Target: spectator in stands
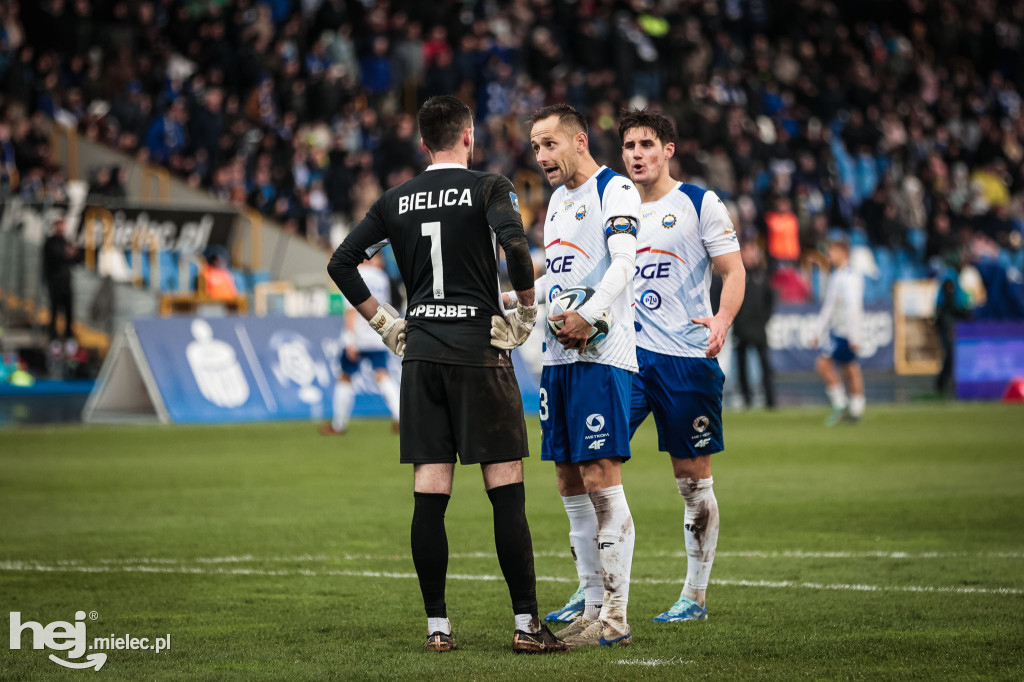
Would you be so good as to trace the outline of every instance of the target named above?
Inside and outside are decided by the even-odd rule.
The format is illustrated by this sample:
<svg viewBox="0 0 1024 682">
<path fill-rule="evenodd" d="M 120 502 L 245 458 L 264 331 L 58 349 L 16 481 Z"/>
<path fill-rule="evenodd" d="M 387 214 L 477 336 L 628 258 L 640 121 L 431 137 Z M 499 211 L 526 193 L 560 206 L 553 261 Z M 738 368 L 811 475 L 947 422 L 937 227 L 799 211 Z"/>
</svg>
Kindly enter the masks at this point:
<svg viewBox="0 0 1024 682">
<path fill-rule="evenodd" d="M 775 407 L 775 398 L 772 369 L 767 341 L 766 328 L 774 310 L 774 293 L 770 285 L 769 276 L 760 247 L 754 240 L 743 244 L 741 248 L 741 255 L 747 275 L 743 304 L 734 321 L 732 331 L 735 340 L 736 356 L 741 391 L 747 408 L 752 407 L 752 393 L 748 375 L 748 350 L 753 348 L 759 360 L 766 406 L 769 410 Z"/>
<path fill-rule="evenodd" d="M 970 317 L 967 294 L 959 286 L 954 275 L 946 278 L 942 281 L 936 303 L 936 316 L 935 323 L 941 346 L 943 359 L 941 369 L 936 379 L 936 390 L 941 394 L 947 394 L 951 387 L 954 352 L 954 339 L 956 322 Z"/>
<path fill-rule="evenodd" d="M 64 318 L 64 323 L 62 336 L 65 340 L 74 338 L 74 323 L 72 274 L 71 269 L 73 265 L 81 263 L 84 257 L 82 250 L 67 240 L 65 234 L 66 225 L 64 218 L 58 218 L 53 224 L 51 233 L 44 242 L 42 260 L 44 280 L 46 284 L 50 302 L 50 311 L 49 334 L 51 341 L 58 338 L 57 317 L 62 314 Z"/>
<path fill-rule="evenodd" d="M 791 227 L 802 228 L 807 248 L 824 213 L 828 226 L 850 231 L 858 219 L 873 247 L 896 251 L 889 260 L 902 276 L 924 276 L 921 242 L 932 242 L 935 213 L 948 213 L 949 241 L 959 243 L 976 228 L 989 233 L 1001 247 L 1001 263 L 1019 257 L 1019 224 L 1024 215 L 1024 128 L 1020 127 L 1024 37 L 1013 20 L 1024 12 L 1024 0 L 1008 0 L 975 8 L 963 0 L 935 4 L 909 0 L 882 3 L 812 2 L 722 3 L 682 0 L 676 3 L 582 3 L 479 3 L 456 18 L 428 3 L 353 2 L 344 0 L 228 0 L 213 3 L 41 0 L 4 5 L 0 33 L 0 100 L 58 119 L 143 160 L 152 160 L 239 203 L 249 196 L 259 154 L 272 153 L 274 192 L 301 207 L 317 175 L 323 175 L 328 214 L 347 224 L 362 217 L 350 193 L 360 173 L 369 172 L 380 187 L 407 172 L 409 155 L 391 139 L 420 97 L 458 92 L 478 115 L 478 166 L 513 177 L 532 164 L 518 122 L 531 110 L 550 101 L 569 101 L 592 115 L 593 149 L 617 164 L 616 144 L 604 149 L 602 120 L 639 93 L 676 119 L 680 135 L 675 162 L 678 174 L 738 201 L 741 237 L 760 225 L 773 264 L 798 260 L 802 248 Z M 48 154 L 24 163 L 17 126 L 12 133 L 19 173 L 29 198 L 52 192 Z M 289 186 L 294 155 L 330 154 L 330 163 L 309 164 L 309 183 Z M 215 89 L 223 90 L 222 126 L 194 120 L 219 107 L 206 101 Z M 107 117 L 95 117 L 97 100 L 111 102 Z M 421 170 L 425 161 L 414 148 L 413 171 Z M 261 205 L 268 214 L 279 214 L 277 200 Z M 177 100 L 189 102 L 179 114 Z"/>
<path fill-rule="evenodd" d="M 150 158 L 156 163 L 160 164 L 169 163 L 174 156 L 184 151 L 186 146 L 185 124 L 187 119 L 187 113 L 183 100 L 179 98 L 172 102 L 167 112 L 155 120 L 147 131 L 145 138 L 145 144 L 150 153 Z"/>
<path fill-rule="evenodd" d="M 764 218 L 769 255 L 777 265 L 794 265 L 799 261 L 801 253 L 799 235 L 799 223 L 796 215 L 792 210 L 792 204 L 789 198 L 785 196 L 777 196 L 774 201 L 772 209 L 766 212 Z"/>
<path fill-rule="evenodd" d="M 207 297 L 218 300 L 230 300 L 238 297 L 238 292 L 232 272 L 227 268 L 221 255 L 215 251 L 208 255 L 207 261 L 202 270 L 202 276 L 204 284 L 204 292 Z"/>
</svg>

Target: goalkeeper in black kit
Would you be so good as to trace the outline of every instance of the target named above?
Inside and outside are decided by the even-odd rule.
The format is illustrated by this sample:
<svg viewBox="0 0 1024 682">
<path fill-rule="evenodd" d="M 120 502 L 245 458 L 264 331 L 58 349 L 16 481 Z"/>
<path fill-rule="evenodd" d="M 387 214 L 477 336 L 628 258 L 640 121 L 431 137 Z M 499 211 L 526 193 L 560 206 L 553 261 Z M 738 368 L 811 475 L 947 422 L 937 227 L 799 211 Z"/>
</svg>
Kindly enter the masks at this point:
<svg viewBox="0 0 1024 682">
<path fill-rule="evenodd" d="M 444 517 L 451 492 L 456 456 L 464 464 L 481 464 L 486 491 L 492 503 L 497 556 L 510 592 L 515 619 L 514 653 L 550 653 L 568 650 L 539 620 L 531 533 L 526 519 L 522 459 L 529 455 L 521 397 L 509 353 L 527 339 L 536 319 L 533 267 L 513 185 L 503 176 L 468 170 L 475 137 L 471 110 L 452 95 L 430 98 L 417 113 L 423 146 L 432 164 L 417 177 L 384 193 L 332 256 L 327 270 L 342 292 L 397 355 L 404 357 L 400 399 L 401 462 L 414 464 L 414 509 L 411 534 L 412 552 L 428 618 L 427 650 L 450 651 L 456 648 L 446 611 L 445 588 L 448 554 Z M 401 319 L 392 307 L 379 304 L 360 277 L 357 265 L 390 242 L 408 293 L 407 317 Z M 501 305 L 498 275 L 499 245 L 505 252 L 509 275 L 519 303 L 506 319 Z"/>
</svg>

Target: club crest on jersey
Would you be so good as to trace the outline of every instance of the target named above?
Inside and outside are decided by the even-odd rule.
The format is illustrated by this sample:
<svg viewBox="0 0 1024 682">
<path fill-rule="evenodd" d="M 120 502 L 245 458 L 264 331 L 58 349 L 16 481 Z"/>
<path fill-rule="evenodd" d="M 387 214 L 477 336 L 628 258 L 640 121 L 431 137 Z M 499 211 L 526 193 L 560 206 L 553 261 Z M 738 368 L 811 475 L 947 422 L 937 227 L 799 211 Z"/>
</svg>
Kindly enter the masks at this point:
<svg viewBox="0 0 1024 682">
<path fill-rule="evenodd" d="M 581 221 L 585 217 L 587 213 L 587 209 L 585 204 L 580 206 L 578 210 L 576 211 L 575 216 L 576 220 Z"/>
<path fill-rule="evenodd" d="M 677 224 L 677 219 L 675 215 L 671 214 L 668 214 L 663 217 L 662 222 L 663 227 L 667 229 L 673 228 Z"/>
<path fill-rule="evenodd" d="M 513 192 L 509 192 L 509 196 L 512 203 L 513 210 L 518 213 L 522 213 L 521 212 L 517 195 Z"/>
</svg>

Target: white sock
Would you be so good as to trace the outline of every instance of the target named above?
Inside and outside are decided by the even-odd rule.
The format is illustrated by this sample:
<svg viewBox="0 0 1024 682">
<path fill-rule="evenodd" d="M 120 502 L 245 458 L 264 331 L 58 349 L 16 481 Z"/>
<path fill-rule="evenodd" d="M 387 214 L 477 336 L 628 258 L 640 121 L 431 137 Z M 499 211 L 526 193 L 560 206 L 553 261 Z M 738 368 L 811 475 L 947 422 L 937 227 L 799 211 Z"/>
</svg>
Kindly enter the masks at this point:
<svg viewBox="0 0 1024 682">
<path fill-rule="evenodd" d="M 333 405 L 332 426 L 335 431 L 343 431 L 347 428 L 354 404 L 355 391 L 351 383 L 339 381 L 335 384 L 333 396 Z"/>
<path fill-rule="evenodd" d="M 843 385 L 840 383 L 826 388 L 826 393 L 828 396 L 832 406 L 835 409 L 845 409 L 848 403 L 846 393 Z"/>
<path fill-rule="evenodd" d="M 595 621 L 599 619 L 602 606 L 602 603 L 596 604 L 586 604 L 584 610 L 583 617 L 590 621 Z M 603 600 L 603 580 L 602 582 L 601 588 L 602 594 L 602 602 Z"/>
<path fill-rule="evenodd" d="M 850 396 L 849 405 L 849 411 L 852 416 L 858 418 L 863 416 L 865 410 L 866 400 L 864 394 L 854 394 Z"/>
<path fill-rule="evenodd" d="M 570 523 L 570 543 L 580 583 L 585 591 L 585 603 L 587 607 L 599 607 L 603 603 L 604 589 L 602 567 L 597 545 L 598 531 L 598 519 L 594 506 L 588 494 L 561 497 Z"/>
<path fill-rule="evenodd" d="M 392 377 L 389 375 L 378 381 L 378 386 L 394 421 L 399 421 L 399 416 L 400 392 L 398 385 Z"/>
<path fill-rule="evenodd" d="M 713 491 L 713 478 L 699 479 L 677 478 L 677 485 L 685 503 L 684 526 L 684 539 L 687 557 L 686 581 L 682 591 L 682 596 L 692 599 L 702 606 L 705 606 L 705 595 L 716 550 L 719 531 L 719 511 L 717 501 Z"/>
<path fill-rule="evenodd" d="M 589 493 L 598 519 L 598 546 L 604 577 L 604 598 L 600 616 L 603 622 L 625 623 L 626 619 L 631 567 L 635 538 L 633 519 L 621 484 Z"/>
<path fill-rule="evenodd" d="M 531 633 L 535 633 L 540 632 L 541 628 L 540 620 L 536 615 L 528 614 L 515 614 L 515 629 Z"/>
<path fill-rule="evenodd" d="M 440 618 L 428 617 L 428 635 L 432 634 L 435 632 L 441 632 L 444 634 L 450 635 L 452 631 L 450 622 L 448 618 Z"/>
</svg>

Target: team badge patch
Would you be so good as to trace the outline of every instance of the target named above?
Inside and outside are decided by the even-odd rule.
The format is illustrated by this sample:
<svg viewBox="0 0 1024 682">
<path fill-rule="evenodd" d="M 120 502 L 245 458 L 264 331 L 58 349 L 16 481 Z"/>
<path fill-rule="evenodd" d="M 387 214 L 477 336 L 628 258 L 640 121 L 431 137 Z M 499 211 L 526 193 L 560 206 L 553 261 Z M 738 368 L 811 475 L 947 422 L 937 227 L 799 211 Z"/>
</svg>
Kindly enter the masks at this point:
<svg viewBox="0 0 1024 682">
<path fill-rule="evenodd" d="M 579 221 L 583 220 L 587 213 L 587 209 L 585 204 L 579 207 L 575 214 L 575 218 Z"/>
<path fill-rule="evenodd" d="M 517 213 L 521 213 L 518 198 L 515 192 L 509 192 L 509 196 L 512 203 L 513 208 Z"/>
<path fill-rule="evenodd" d="M 672 214 L 668 214 L 663 217 L 662 222 L 663 227 L 667 229 L 671 229 L 675 226 L 677 221 L 676 217 Z"/>
</svg>

